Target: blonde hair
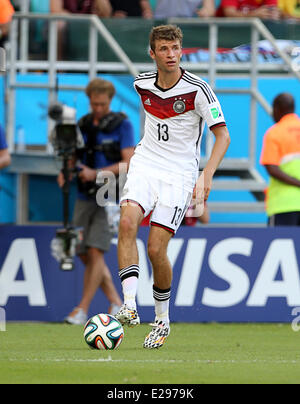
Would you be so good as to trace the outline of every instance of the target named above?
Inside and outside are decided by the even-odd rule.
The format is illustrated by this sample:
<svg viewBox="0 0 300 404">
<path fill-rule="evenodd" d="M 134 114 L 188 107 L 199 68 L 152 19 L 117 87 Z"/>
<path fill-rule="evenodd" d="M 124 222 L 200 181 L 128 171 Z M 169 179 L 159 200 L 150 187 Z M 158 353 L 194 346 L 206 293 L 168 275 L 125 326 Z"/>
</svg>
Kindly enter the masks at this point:
<svg viewBox="0 0 300 404">
<path fill-rule="evenodd" d="M 181 30 L 178 26 L 172 25 L 163 25 L 159 26 L 153 27 L 150 33 L 150 46 L 153 52 L 154 50 L 155 52 L 155 42 L 158 40 L 165 40 L 170 41 L 179 40 L 181 47 L 182 45 L 183 35 Z"/>
<path fill-rule="evenodd" d="M 105 93 L 108 94 L 109 98 L 112 99 L 115 94 L 115 88 L 113 84 L 109 81 L 97 78 L 90 81 L 90 82 L 87 86 L 85 91 L 86 95 L 90 98 L 93 93 L 97 94 L 101 94 Z"/>
</svg>

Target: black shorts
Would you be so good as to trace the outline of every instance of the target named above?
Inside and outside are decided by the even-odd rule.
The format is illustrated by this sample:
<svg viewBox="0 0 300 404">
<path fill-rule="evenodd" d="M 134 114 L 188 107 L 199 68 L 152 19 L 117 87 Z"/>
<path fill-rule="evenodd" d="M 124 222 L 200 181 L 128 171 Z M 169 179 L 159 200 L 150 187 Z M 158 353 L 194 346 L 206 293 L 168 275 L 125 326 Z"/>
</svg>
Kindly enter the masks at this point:
<svg viewBox="0 0 300 404">
<path fill-rule="evenodd" d="M 276 214 L 272 216 L 269 217 L 268 221 L 268 225 L 271 226 L 300 226 L 300 211 L 295 211 L 297 212 L 288 212 Z"/>
</svg>

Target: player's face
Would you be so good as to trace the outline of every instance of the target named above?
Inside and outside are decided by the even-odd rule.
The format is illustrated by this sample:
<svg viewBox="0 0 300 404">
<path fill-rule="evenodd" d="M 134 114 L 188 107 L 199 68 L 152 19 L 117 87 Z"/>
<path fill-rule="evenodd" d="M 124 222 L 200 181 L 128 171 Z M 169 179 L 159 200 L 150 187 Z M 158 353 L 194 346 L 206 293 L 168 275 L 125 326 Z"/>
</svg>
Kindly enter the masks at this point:
<svg viewBox="0 0 300 404">
<path fill-rule="evenodd" d="M 90 97 L 90 104 L 94 118 L 98 120 L 100 120 L 110 112 L 110 106 L 111 100 L 107 93 L 99 93 L 101 94 L 96 93 L 92 93 Z"/>
<path fill-rule="evenodd" d="M 150 55 L 152 59 L 156 62 L 158 70 L 167 73 L 171 73 L 177 71 L 179 67 L 180 61 L 182 54 L 182 49 L 179 40 L 170 41 L 164 40 L 157 40 L 155 43 L 155 50 L 150 50 Z"/>
</svg>

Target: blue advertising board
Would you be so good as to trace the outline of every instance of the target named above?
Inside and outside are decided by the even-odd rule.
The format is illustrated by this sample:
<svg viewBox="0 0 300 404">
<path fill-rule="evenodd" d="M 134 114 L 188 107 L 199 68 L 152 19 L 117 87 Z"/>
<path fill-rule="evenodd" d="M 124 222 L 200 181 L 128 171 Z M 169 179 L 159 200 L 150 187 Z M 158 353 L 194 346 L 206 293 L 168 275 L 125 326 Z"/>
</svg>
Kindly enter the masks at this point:
<svg viewBox="0 0 300 404">
<path fill-rule="evenodd" d="M 168 255 L 174 271 L 170 309 L 172 322 L 290 322 L 294 319 L 292 312 L 300 312 L 300 228 L 192 228 L 182 226 L 169 243 Z M 60 322 L 79 301 L 81 297 L 84 268 L 76 258 L 74 271 L 61 271 L 59 265 L 51 255 L 50 244 L 55 235 L 56 228 L 51 226 L 0 226 L 0 306 L 5 310 L 7 321 L 45 321 Z M 143 226 L 139 232 L 137 241 L 140 258 L 140 274 L 137 301 L 140 316 L 143 322 L 152 321 L 154 316 L 154 303 L 152 293 L 152 282 L 151 266 L 147 256 L 147 240 L 149 229 Z M 117 239 L 115 238 L 106 259 L 118 290 L 121 295 L 121 287 L 117 272 Z M 89 315 L 107 311 L 109 303 L 99 289 L 91 305 Z"/>
</svg>

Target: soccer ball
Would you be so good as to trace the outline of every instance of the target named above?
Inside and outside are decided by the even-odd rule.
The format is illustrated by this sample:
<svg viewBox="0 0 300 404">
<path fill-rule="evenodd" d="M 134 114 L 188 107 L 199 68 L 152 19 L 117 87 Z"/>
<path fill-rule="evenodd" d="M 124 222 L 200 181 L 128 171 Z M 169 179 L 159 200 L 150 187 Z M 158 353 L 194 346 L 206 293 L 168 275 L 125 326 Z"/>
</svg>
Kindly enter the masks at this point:
<svg viewBox="0 0 300 404">
<path fill-rule="evenodd" d="M 118 348 L 122 341 L 124 336 L 124 332 L 123 328 L 121 324 L 114 316 L 107 314 L 100 313 L 94 316 L 88 320 L 84 328 L 84 338 L 86 342 L 90 347 L 94 349 L 105 350 L 113 350 Z"/>
</svg>

